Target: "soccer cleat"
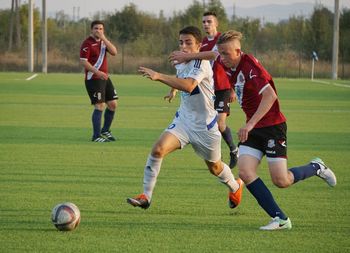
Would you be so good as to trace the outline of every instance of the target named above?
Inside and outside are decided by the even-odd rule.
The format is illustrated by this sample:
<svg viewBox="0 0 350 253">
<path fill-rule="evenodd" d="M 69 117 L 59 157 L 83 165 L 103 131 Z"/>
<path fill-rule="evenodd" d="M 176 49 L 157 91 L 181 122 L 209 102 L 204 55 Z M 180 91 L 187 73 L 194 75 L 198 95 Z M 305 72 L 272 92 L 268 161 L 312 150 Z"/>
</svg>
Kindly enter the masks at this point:
<svg viewBox="0 0 350 253">
<path fill-rule="evenodd" d="M 311 163 L 318 164 L 320 168 L 321 169 L 317 170 L 317 176 L 323 179 L 329 186 L 333 187 L 335 186 L 337 182 L 336 177 L 332 170 L 328 167 L 325 164 L 320 158 L 315 158 L 309 162 Z"/>
<path fill-rule="evenodd" d="M 289 229 L 288 230 L 292 228 L 292 224 L 290 219 L 288 217 L 287 220 L 283 220 L 279 217 L 278 216 L 274 218 L 273 218 L 270 223 L 265 226 L 260 227 L 260 230 L 270 231 L 275 230 Z"/>
<path fill-rule="evenodd" d="M 92 138 L 92 142 L 109 142 L 111 141 L 107 139 L 102 136 L 100 136 L 96 138 Z"/>
<path fill-rule="evenodd" d="M 229 206 L 231 209 L 235 208 L 239 205 L 241 201 L 243 188 L 244 182 L 239 178 L 236 180 L 239 185 L 239 189 L 235 192 L 229 192 L 228 201 Z"/>
<path fill-rule="evenodd" d="M 104 131 L 106 132 L 102 132 L 101 134 L 104 138 L 109 140 L 110 141 L 116 141 L 116 139 L 111 133 L 111 131 Z"/>
<path fill-rule="evenodd" d="M 128 203 L 135 207 L 139 207 L 144 209 L 148 209 L 150 207 L 150 203 L 145 194 L 141 194 L 133 198 L 127 198 L 127 203 Z"/>
<path fill-rule="evenodd" d="M 231 169 L 235 167 L 237 163 L 238 159 L 238 148 L 236 148 L 236 149 L 230 152 L 230 161 L 229 166 Z"/>
</svg>

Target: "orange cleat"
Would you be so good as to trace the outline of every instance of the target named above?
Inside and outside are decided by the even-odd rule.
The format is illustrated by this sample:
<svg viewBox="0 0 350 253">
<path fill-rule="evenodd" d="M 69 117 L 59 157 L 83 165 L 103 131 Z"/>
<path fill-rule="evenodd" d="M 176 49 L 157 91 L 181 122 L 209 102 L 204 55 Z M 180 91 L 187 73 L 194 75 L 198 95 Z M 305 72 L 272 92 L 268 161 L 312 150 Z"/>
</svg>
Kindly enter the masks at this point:
<svg viewBox="0 0 350 253">
<path fill-rule="evenodd" d="M 147 198 L 145 194 L 141 194 L 133 198 L 127 198 L 127 203 L 128 203 L 135 207 L 139 207 L 145 209 L 149 208 L 150 206 L 150 202 Z"/>
<path fill-rule="evenodd" d="M 235 192 L 229 192 L 228 201 L 229 206 L 231 209 L 235 208 L 240 204 L 242 196 L 242 194 L 244 183 L 239 177 L 237 180 L 236 180 L 239 185 L 239 189 Z"/>
</svg>

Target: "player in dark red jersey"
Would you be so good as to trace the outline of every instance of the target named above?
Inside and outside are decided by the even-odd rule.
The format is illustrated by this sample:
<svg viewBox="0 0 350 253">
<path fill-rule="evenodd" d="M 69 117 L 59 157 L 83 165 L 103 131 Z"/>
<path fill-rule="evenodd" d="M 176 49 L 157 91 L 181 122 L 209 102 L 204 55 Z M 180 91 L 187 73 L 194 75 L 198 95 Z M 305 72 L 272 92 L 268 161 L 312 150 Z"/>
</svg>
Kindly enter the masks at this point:
<svg viewBox="0 0 350 253">
<path fill-rule="evenodd" d="M 291 229 L 292 225 L 290 220 L 278 206 L 269 190 L 257 174 L 258 166 L 263 156 L 266 155 L 269 169 L 272 180 L 275 185 L 281 188 L 285 188 L 301 180 L 317 175 L 325 181 L 332 187 L 336 185 L 336 177 L 330 168 L 325 165 L 321 159 L 316 158 L 306 165 L 289 169 L 287 167 L 287 131 L 286 118 L 281 112 L 274 82 L 271 76 L 253 56 L 245 54 L 241 51 L 241 32 L 229 31 L 220 36 L 217 42 L 218 50 L 220 55 L 216 61 L 222 62 L 227 68 L 226 71 L 235 90 L 239 103 L 246 115 L 246 123 L 240 128 L 238 133 L 239 141 L 239 154 L 238 162 L 239 176 L 245 183 L 249 191 L 256 199 L 259 204 L 273 220 L 269 224 L 259 228 L 264 230 Z"/>
<path fill-rule="evenodd" d="M 110 129 L 114 116 L 117 105 L 118 96 L 113 84 L 108 76 L 107 53 L 108 53 L 114 56 L 117 54 L 117 48 L 104 36 L 104 22 L 96 20 L 91 23 L 91 33 L 89 37 L 85 39 L 81 46 L 80 53 L 80 61 L 85 69 L 85 85 L 92 104 L 94 105 L 94 110 L 92 116 L 93 134 L 92 141 L 97 142 L 107 142 L 116 140 L 111 133 Z M 104 124 L 101 130 L 101 122 L 102 114 L 105 109 L 104 118 Z"/>
<path fill-rule="evenodd" d="M 212 59 L 211 63 L 213 68 L 213 74 L 215 93 L 215 108 L 218 113 L 218 122 L 219 130 L 225 142 L 228 146 L 230 150 L 230 161 L 229 165 L 231 169 L 237 164 L 238 150 L 233 141 L 231 130 L 226 123 L 227 116 L 230 116 L 230 103 L 234 101 L 235 95 L 225 72 L 223 65 L 219 63 L 214 63 L 213 59 L 218 55 L 217 51 L 216 42 L 221 33 L 217 31 L 218 25 L 217 17 L 215 12 L 205 12 L 202 19 L 203 29 L 207 36 L 202 40 L 200 52 L 201 53 L 187 54 L 177 51 L 172 53 L 170 60 L 180 63 L 189 61 L 195 59 Z"/>
</svg>

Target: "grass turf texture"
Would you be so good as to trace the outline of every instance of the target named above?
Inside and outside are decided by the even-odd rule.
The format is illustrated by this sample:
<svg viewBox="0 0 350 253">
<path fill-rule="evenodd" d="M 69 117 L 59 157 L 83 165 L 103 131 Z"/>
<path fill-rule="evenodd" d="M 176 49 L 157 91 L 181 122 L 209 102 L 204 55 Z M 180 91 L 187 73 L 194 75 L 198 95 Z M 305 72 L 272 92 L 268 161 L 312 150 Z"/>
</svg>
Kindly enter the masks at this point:
<svg viewBox="0 0 350 253">
<path fill-rule="evenodd" d="M 271 190 L 280 206 L 292 220 L 293 227 L 292 231 L 270 232 L 259 231 L 258 227 L 268 223 L 269 219 L 246 189 L 240 206 L 233 211 L 227 207 L 227 189 L 209 174 L 203 162 L 194 153 L 190 147 L 172 154 L 164 160 L 150 209 L 144 210 L 133 208 L 124 200 L 141 192 L 144 164 L 151 147 L 162 131 L 171 121 L 180 99 L 170 104 L 162 99 L 169 89 L 163 85 L 137 76 L 112 76 L 120 97 L 118 109 L 112 130 L 119 140 L 113 143 L 91 143 L 91 106 L 80 74 L 55 74 L 41 75 L 29 81 L 24 80 L 31 75 L 27 73 L 0 73 L 0 252 L 56 252 L 60 251 L 77 252 L 350 252 L 350 177 L 350 88 L 314 83 L 307 80 L 275 79 L 282 108 L 288 119 L 289 166 L 303 165 L 315 156 L 319 156 L 333 168 L 338 178 L 338 184 L 333 190 L 317 177 L 312 178 L 286 189 L 279 189 L 273 186 L 268 175 L 266 161 L 262 162 L 259 174 Z M 80 208 L 82 220 L 78 228 L 72 232 L 58 232 L 50 221 L 51 210 L 57 203 L 71 201 Z M 245 117 L 235 103 L 227 124 L 236 131 L 243 123 Z M 228 151 L 226 145 L 222 143 L 223 159 L 228 161 Z"/>
</svg>

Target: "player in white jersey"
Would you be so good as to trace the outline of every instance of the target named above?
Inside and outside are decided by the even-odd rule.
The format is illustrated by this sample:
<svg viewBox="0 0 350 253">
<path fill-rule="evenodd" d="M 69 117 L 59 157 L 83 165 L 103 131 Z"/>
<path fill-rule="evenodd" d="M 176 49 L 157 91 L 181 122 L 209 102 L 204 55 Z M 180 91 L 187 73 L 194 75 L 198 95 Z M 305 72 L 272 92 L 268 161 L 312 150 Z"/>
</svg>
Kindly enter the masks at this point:
<svg viewBox="0 0 350 253">
<path fill-rule="evenodd" d="M 217 113 L 214 107 L 214 100 L 213 73 L 209 61 L 201 60 L 193 60 L 177 66 L 177 77 L 169 76 L 141 66 L 138 71 L 144 76 L 154 81 L 159 81 L 171 87 L 171 91 L 166 97 L 170 102 L 174 97 L 177 90 L 181 90 L 181 103 L 173 121 L 160 137 L 153 147 L 151 153 L 148 157 L 144 170 L 143 193 L 133 198 L 128 198 L 127 202 L 134 206 L 146 209 L 150 206 L 152 196 L 163 158 L 168 154 L 189 144 L 191 144 L 196 153 L 205 161 L 210 172 L 229 188 L 229 204 L 230 208 L 234 208 L 240 203 L 242 194 L 243 182 L 239 179 L 235 180 L 230 168 L 226 164 L 221 161 L 221 135 L 218 129 L 217 122 Z M 190 26 L 183 29 L 179 32 L 179 39 L 180 49 L 185 53 L 191 53 L 199 51 L 201 43 L 201 31 L 196 27 Z"/>
</svg>

